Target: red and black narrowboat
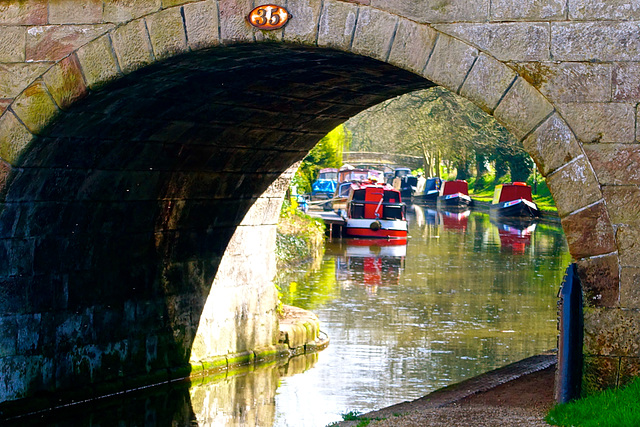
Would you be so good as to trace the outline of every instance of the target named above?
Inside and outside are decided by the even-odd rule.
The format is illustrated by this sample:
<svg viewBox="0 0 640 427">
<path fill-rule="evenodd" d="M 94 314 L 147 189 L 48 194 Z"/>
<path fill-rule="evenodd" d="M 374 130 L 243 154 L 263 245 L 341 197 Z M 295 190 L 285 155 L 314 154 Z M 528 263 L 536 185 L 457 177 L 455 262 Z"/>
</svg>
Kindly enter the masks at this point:
<svg viewBox="0 0 640 427">
<path fill-rule="evenodd" d="M 438 207 L 447 210 L 466 210 L 471 204 L 471 199 L 468 193 L 468 183 L 464 180 L 455 180 L 453 181 L 447 181 L 443 182 L 440 190 L 440 194 L 437 199 L 437 203 Z"/>
<path fill-rule="evenodd" d="M 345 233 L 346 237 L 396 239 L 407 240 L 407 222 L 405 216 L 406 206 L 402 203 L 400 192 L 389 185 L 372 181 L 366 181 L 357 183 L 352 183 L 347 201 Z"/>
<path fill-rule="evenodd" d="M 492 203 L 490 207 L 490 214 L 495 217 L 500 218 L 532 218 L 540 216 L 540 212 L 536 204 L 532 201 L 531 187 L 522 182 L 512 182 L 514 183 L 503 184 L 496 186 Z"/>
</svg>

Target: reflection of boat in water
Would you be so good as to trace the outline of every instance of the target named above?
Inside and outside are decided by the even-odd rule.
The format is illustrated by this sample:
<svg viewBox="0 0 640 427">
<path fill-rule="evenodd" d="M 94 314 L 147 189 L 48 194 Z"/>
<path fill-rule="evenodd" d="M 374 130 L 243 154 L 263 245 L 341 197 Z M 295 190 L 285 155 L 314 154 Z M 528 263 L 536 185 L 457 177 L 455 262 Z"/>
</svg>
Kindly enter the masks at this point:
<svg viewBox="0 0 640 427">
<path fill-rule="evenodd" d="M 521 254 L 525 252 L 526 247 L 531 244 L 532 235 L 536 228 L 536 222 L 526 221 L 497 222 L 492 220 L 492 224 L 495 225 L 498 230 L 501 246 L 504 249 L 510 249 L 515 253 Z"/>
<path fill-rule="evenodd" d="M 468 193 L 468 183 L 463 180 L 456 180 L 454 181 L 446 181 L 442 183 L 440 194 L 437 199 L 438 208 L 449 210 L 466 210 L 471 204 L 471 199 Z"/>
<path fill-rule="evenodd" d="M 407 222 L 405 218 L 405 206 L 401 201 L 400 192 L 389 185 L 370 181 L 365 181 L 360 183 L 352 183 L 347 201 L 345 233 L 346 237 L 400 239 L 406 243 L 407 235 Z"/>
<path fill-rule="evenodd" d="M 406 255 L 406 243 L 396 239 L 392 240 L 382 239 L 349 239 L 342 255 L 336 257 L 337 276 L 343 281 L 348 281 L 369 286 L 390 285 L 399 283 L 400 275 L 404 267 L 404 262 Z"/>
<path fill-rule="evenodd" d="M 538 207 L 532 200 L 531 187 L 522 182 L 515 182 L 511 183 L 498 185 L 495 188 L 493 200 L 490 209 L 491 216 L 498 218 L 508 217 L 509 218 L 527 218 L 538 217 L 540 214 Z"/>
<path fill-rule="evenodd" d="M 447 230 L 460 231 L 466 231 L 468 224 L 468 220 L 471 213 L 470 210 L 466 210 L 462 212 L 457 212 L 443 211 L 439 212 L 439 216 L 441 224 L 443 225 L 443 229 Z"/>
</svg>

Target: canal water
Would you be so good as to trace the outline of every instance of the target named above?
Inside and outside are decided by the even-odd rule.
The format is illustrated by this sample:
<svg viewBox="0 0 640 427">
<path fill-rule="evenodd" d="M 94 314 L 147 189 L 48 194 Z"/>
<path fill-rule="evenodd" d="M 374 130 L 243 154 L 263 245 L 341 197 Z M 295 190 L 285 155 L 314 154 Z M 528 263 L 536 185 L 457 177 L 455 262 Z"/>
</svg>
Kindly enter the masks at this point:
<svg viewBox="0 0 640 427">
<path fill-rule="evenodd" d="M 320 353 L 297 357 L 285 364 L 245 369 L 229 375 L 156 387 L 93 405 L 93 411 L 71 411 L 49 419 L 20 420 L 19 425 L 92 426 L 96 425 L 199 426 L 322 427 L 342 419 L 340 415 L 352 411 L 365 412 L 423 396 L 439 388 L 556 347 L 556 310 L 557 292 L 570 258 L 560 223 L 502 224 L 492 222 L 486 214 L 478 212 L 452 214 L 416 207 L 409 210 L 409 243 L 400 246 L 379 242 L 338 239 L 327 243 L 324 256 L 313 265 L 302 266 L 296 271 L 282 272 L 278 279 L 285 303 L 311 310 L 319 316 L 322 330 L 332 339 L 329 347 Z"/>
</svg>

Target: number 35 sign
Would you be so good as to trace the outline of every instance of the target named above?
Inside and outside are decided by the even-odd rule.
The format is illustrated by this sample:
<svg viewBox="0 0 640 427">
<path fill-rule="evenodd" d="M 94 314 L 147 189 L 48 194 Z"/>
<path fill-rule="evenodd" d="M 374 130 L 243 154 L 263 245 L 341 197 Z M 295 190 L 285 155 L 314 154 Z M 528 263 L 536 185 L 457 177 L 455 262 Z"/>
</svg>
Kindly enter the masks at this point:
<svg viewBox="0 0 640 427">
<path fill-rule="evenodd" d="M 287 10 L 279 6 L 269 4 L 263 5 L 257 7 L 251 11 L 247 18 L 250 24 L 259 29 L 266 30 L 275 30 L 283 27 L 292 16 L 288 12 Z"/>
</svg>

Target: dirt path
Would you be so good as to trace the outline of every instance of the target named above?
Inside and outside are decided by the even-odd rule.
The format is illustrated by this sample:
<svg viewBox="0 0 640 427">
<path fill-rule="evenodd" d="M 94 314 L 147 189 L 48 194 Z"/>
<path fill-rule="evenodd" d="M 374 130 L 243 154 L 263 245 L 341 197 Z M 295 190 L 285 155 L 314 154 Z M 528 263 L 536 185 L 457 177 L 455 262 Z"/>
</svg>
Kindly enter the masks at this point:
<svg viewBox="0 0 640 427">
<path fill-rule="evenodd" d="M 537 426 L 548 426 L 542 419 L 552 406 L 555 369 L 555 356 L 547 354 L 533 357 L 441 390 L 411 402 L 407 402 L 367 414 L 362 416 L 372 419 L 370 426 L 405 427 L 430 426 L 464 427 Z M 342 422 L 339 426 L 356 426 L 359 422 Z"/>
</svg>

